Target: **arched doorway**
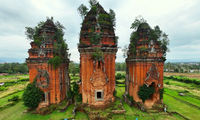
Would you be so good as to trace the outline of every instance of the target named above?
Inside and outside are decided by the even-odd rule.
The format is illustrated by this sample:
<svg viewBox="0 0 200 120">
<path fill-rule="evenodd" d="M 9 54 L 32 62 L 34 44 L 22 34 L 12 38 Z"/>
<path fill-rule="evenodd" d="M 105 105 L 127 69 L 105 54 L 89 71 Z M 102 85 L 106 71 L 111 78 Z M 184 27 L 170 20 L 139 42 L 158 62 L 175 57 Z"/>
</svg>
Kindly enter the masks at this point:
<svg viewBox="0 0 200 120">
<path fill-rule="evenodd" d="M 156 92 L 156 87 L 155 82 L 151 82 L 153 83 L 148 87 L 152 87 Z M 155 96 L 155 92 L 150 95 L 148 100 L 153 100 L 154 96 Z"/>
<path fill-rule="evenodd" d="M 156 95 L 157 91 L 157 87 L 155 82 L 152 82 L 150 86 L 148 86 L 152 88 L 156 91 L 155 92 L 151 94 L 147 100 L 145 102 L 145 106 L 148 106 L 146 107 L 151 108 L 157 99 L 157 93 Z"/>
</svg>

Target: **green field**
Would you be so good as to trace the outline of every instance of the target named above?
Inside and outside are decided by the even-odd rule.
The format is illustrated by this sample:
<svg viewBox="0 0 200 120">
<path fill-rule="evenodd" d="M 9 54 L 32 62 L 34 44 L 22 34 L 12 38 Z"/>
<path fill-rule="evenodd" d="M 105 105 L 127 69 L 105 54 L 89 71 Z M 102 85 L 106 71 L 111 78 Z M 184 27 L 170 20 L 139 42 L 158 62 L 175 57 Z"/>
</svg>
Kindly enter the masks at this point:
<svg viewBox="0 0 200 120">
<path fill-rule="evenodd" d="M 164 95 L 163 102 L 168 105 L 168 107 L 167 111 L 172 112 L 176 112 L 179 114 L 175 114 L 169 115 L 171 114 L 163 112 L 157 113 L 151 113 L 143 112 L 137 108 L 135 107 L 131 107 L 126 103 L 123 100 L 123 106 L 126 111 L 126 113 L 122 114 L 112 114 L 111 118 L 107 119 L 120 120 L 124 119 L 129 120 L 133 120 L 137 118 L 140 120 L 140 119 L 145 120 L 153 120 L 151 119 L 160 120 L 184 120 L 184 117 L 191 119 L 198 120 L 200 117 L 200 109 L 197 108 L 200 107 L 200 105 L 199 94 L 195 94 L 193 93 L 194 89 L 198 93 L 199 92 L 197 86 L 192 85 L 167 79 L 165 79 L 164 82 L 165 90 Z M 72 111 L 74 107 L 74 104 L 70 105 L 65 112 L 61 113 L 57 111 L 61 108 L 66 104 L 66 101 L 62 103 L 58 110 L 54 110 L 52 114 L 47 115 L 43 116 L 38 114 L 32 114 L 32 112 L 28 112 L 28 113 L 25 112 L 27 108 L 24 106 L 22 101 L 19 101 L 16 105 L 12 106 L 8 106 L 7 108 L 0 109 L 0 120 L 9 120 L 13 119 L 22 120 L 56 120 L 68 118 L 68 119 L 71 118 L 83 120 L 89 120 L 88 115 L 80 111 L 76 111 L 76 115 L 72 115 Z M 0 97 L 0 107 L 10 103 L 7 100 L 11 98 L 16 95 L 20 97 L 22 96 L 23 92 L 24 91 L 20 91 L 13 94 L 11 93 L 3 97 Z M 125 85 L 123 84 L 117 84 L 116 87 L 117 92 L 117 96 L 121 98 L 122 100 L 122 94 L 124 93 L 125 89 Z M 74 82 L 79 80 L 78 76 L 74 77 L 71 77 L 71 82 Z M 183 92 L 186 96 L 178 96 L 179 92 Z M 8 90 L 4 91 L 1 91 L 0 94 L 8 92 Z M 106 115 L 108 113 L 104 112 L 106 113 L 102 113 L 102 115 Z M 17 85 L 15 86 L 11 86 L 14 87 L 20 87 Z M 118 99 L 115 103 L 119 103 Z M 121 82 L 125 80 L 119 80 Z M 191 89 L 191 86 L 195 87 Z M 167 83 L 165 82 L 171 82 L 169 83 L 165 84 Z"/>
</svg>

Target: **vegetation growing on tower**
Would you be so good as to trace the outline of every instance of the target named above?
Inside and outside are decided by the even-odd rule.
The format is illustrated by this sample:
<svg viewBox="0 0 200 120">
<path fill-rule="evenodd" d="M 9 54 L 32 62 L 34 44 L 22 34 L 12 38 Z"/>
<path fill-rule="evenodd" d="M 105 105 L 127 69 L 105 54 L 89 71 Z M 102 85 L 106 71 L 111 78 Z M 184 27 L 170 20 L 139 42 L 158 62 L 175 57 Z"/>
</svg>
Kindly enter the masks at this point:
<svg viewBox="0 0 200 120">
<path fill-rule="evenodd" d="M 157 42 L 155 43 L 158 44 L 160 49 L 162 49 L 163 57 L 164 60 L 168 51 L 169 53 L 169 41 L 168 36 L 165 32 L 161 31 L 159 26 L 155 26 L 152 30 L 148 24 L 146 20 L 145 20 L 140 16 L 138 16 L 133 23 L 132 23 L 130 28 L 134 30 L 133 31 L 130 36 L 130 44 L 128 49 L 126 45 L 123 50 L 124 54 L 123 56 L 126 57 L 127 52 L 128 53 L 132 53 L 136 58 L 137 54 L 137 50 L 139 52 L 143 52 L 147 50 L 148 49 L 144 47 L 146 46 L 142 46 L 141 48 L 137 48 L 137 46 L 139 39 L 143 39 L 142 40 L 141 42 L 145 43 L 144 42 L 148 43 L 152 40 Z"/>
<path fill-rule="evenodd" d="M 57 68 L 63 60 L 66 60 L 68 56 L 67 52 L 68 48 L 68 45 L 64 42 L 67 41 L 63 38 L 64 34 L 64 31 L 65 27 L 58 21 L 54 23 L 53 17 L 51 17 L 51 19 L 47 17 L 47 21 L 46 22 L 42 21 L 39 22 L 38 25 L 32 28 L 33 27 L 25 27 L 26 31 L 25 32 L 26 37 L 27 35 L 27 39 L 29 39 L 32 43 L 37 45 L 37 48 L 35 49 L 42 49 L 40 48 L 46 49 L 44 45 L 50 42 L 53 43 L 53 58 L 50 58 L 48 64 L 50 64 L 54 66 L 54 68 Z"/>
<path fill-rule="evenodd" d="M 118 36 L 115 36 L 114 33 L 115 28 L 114 28 L 116 24 L 115 13 L 111 8 L 109 11 L 109 13 L 107 13 L 99 3 L 95 0 L 89 0 L 90 7 L 90 11 L 85 5 L 82 4 L 79 6 L 77 10 L 81 17 L 83 21 L 82 24 L 82 26 L 80 34 L 80 38 L 83 37 L 86 39 L 88 38 L 90 43 L 90 45 L 97 45 L 102 44 L 101 41 L 103 37 L 105 37 L 106 34 L 110 34 L 111 37 L 114 44 L 117 44 L 118 38 Z M 87 45 L 87 43 L 80 39 L 79 45 Z"/>
</svg>

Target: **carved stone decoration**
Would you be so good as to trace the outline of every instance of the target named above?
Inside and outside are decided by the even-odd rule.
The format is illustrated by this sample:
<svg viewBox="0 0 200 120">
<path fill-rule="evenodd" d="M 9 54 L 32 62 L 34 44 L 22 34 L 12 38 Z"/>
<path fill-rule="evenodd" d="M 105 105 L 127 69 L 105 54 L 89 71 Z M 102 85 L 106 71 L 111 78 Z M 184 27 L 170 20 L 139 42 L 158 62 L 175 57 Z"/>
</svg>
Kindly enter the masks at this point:
<svg viewBox="0 0 200 120">
<path fill-rule="evenodd" d="M 90 79 L 92 84 L 94 85 L 92 86 L 103 86 L 107 83 L 108 79 L 105 73 L 104 73 L 102 68 L 103 66 L 102 67 L 102 62 L 100 61 L 95 61 L 95 69 L 94 67 L 95 71 L 91 77 L 91 79 Z"/>
<path fill-rule="evenodd" d="M 36 84 L 38 87 L 47 88 L 49 87 L 50 80 L 50 76 L 47 70 L 39 70 L 38 68 L 37 81 L 39 78 L 39 82 L 36 82 Z M 47 84 L 44 84 L 45 83 Z"/>
<path fill-rule="evenodd" d="M 153 63 L 148 72 L 147 72 L 147 77 L 146 76 L 145 83 L 146 83 L 147 87 L 150 85 L 148 83 L 152 82 L 153 80 L 157 80 L 159 82 L 159 73 L 158 73 L 158 69 L 156 67 Z M 148 84 L 148 85 L 147 84 Z"/>
<path fill-rule="evenodd" d="M 105 72 L 105 70 L 104 61 L 103 60 L 99 61 L 93 61 L 94 66 L 93 73 L 90 79 L 91 82 L 93 79 L 93 77 L 97 71 L 98 69 L 98 72 L 99 72 L 98 68 L 99 69 L 101 70 L 104 75 L 107 82 L 109 81 L 109 80 Z"/>
<path fill-rule="evenodd" d="M 153 40 L 151 40 L 148 45 L 149 49 L 149 53 L 156 53 L 155 44 Z"/>
<path fill-rule="evenodd" d="M 39 49 L 38 53 L 38 57 L 40 57 L 42 54 L 45 58 L 46 54 L 45 51 L 43 49 Z"/>
</svg>

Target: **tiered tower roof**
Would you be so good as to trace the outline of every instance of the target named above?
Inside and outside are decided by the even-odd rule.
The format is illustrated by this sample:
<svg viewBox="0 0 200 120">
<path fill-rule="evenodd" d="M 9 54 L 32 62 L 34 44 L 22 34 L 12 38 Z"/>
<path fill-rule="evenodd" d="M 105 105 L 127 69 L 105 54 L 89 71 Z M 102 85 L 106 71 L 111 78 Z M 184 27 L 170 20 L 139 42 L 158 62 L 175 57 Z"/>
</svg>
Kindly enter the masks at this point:
<svg viewBox="0 0 200 120">
<path fill-rule="evenodd" d="M 117 43 L 115 37 L 113 25 L 112 23 L 109 15 L 98 2 L 96 5 L 91 8 L 91 9 L 87 14 L 84 20 L 83 19 L 80 35 L 79 48 L 95 46 L 111 47 L 117 47 Z"/>
</svg>

